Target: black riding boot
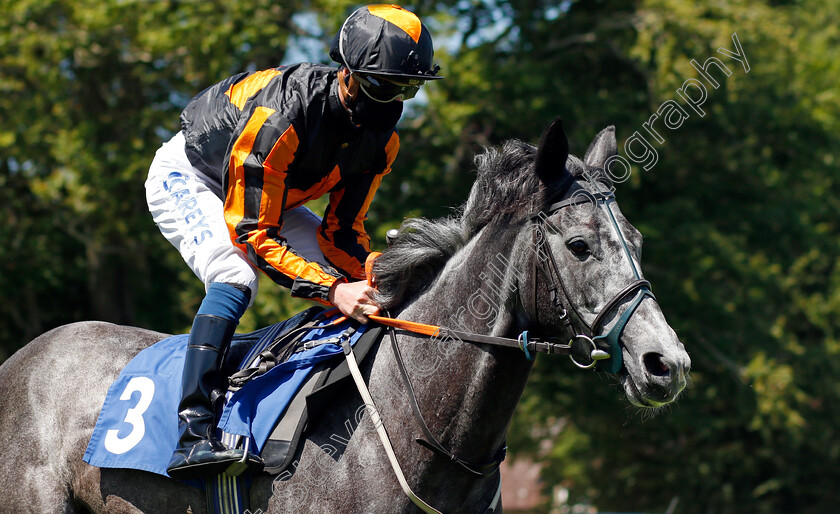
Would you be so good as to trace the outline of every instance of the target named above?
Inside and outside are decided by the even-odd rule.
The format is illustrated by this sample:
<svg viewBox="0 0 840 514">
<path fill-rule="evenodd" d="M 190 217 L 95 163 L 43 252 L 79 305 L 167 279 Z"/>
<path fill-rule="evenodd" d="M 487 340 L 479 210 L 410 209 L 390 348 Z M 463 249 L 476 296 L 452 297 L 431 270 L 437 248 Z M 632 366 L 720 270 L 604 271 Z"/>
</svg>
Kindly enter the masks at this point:
<svg viewBox="0 0 840 514">
<path fill-rule="evenodd" d="M 215 475 L 223 472 L 233 463 L 242 460 L 244 453 L 243 449 L 229 450 L 215 438 L 214 411 L 211 401 L 211 394 L 220 384 L 220 365 L 224 353 L 230 343 L 236 324 L 228 320 L 210 315 L 197 315 L 190 334 L 184 366 L 181 397 L 179 408 L 179 442 L 167 468 L 169 476 L 176 479 L 187 479 Z M 259 465 L 259 458 L 249 453 L 247 464 Z"/>
</svg>

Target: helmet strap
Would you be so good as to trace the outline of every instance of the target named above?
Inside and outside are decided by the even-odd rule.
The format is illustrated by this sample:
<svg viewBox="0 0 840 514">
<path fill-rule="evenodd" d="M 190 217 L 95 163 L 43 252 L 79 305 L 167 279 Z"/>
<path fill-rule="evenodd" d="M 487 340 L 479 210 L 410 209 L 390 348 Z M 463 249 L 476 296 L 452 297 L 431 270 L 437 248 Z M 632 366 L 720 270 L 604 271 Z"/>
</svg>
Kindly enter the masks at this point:
<svg viewBox="0 0 840 514">
<path fill-rule="evenodd" d="M 359 92 L 359 84 L 346 67 L 341 67 L 338 73 L 339 98 L 342 104 L 349 114 L 352 112 L 351 106 L 347 104 L 354 101 Z"/>
</svg>

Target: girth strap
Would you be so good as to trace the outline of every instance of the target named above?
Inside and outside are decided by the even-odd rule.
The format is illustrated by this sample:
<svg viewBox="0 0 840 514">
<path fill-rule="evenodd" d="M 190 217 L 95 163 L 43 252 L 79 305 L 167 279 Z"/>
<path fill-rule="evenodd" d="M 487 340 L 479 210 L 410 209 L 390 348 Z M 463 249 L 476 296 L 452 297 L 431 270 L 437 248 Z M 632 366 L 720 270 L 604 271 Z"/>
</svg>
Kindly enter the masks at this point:
<svg viewBox="0 0 840 514">
<path fill-rule="evenodd" d="M 297 343 L 308 331 L 319 327 L 319 322 L 316 317 L 316 321 L 311 321 L 280 336 L 257 355 L 245 362 L 249 365 L 259 356 L 257 365 L 241 369 L 229 377 L 229 390 L 234 392 L 240 389 L 249 381 L 266 373 L 277 364 L 285 362 L 291 355 Z"/>
</svg>

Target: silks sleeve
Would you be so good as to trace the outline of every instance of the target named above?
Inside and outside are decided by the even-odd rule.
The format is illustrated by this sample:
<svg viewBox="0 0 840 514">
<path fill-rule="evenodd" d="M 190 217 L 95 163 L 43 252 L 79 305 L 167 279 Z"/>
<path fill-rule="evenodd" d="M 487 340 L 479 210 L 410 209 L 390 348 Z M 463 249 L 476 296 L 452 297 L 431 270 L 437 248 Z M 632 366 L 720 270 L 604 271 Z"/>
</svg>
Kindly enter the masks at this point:
<svg viewBox="0 0 840 514">
<path fill-rule="evenodd" d="M 293 125 L 269 108 L 256 106 L 246 124 L 240 126 L 237 137 L 230 150 L 225 186 L 226 194 L 224 207 L 226 224 L 234 244 L 245 252 L 249 260 L 277 283 L 291 289 L 292 296 L 313 299 L 328 306 L 329 289 L 341 275 L 338 271 L 306 259 L 295 251 L 279 233 L 287 195 L 286 175 L 298 152 L 299 140 Z"/>
<path fill-rule="evenodd" d="M 322 224 L 318 232 L 319 245 L 329 263 L 357 279 L 365 279 L 364 264 L 370 250 L 370 238 L 366 232 L 364 226 L 368 210 L 383 177 L 389 173 L 399 148 L 399 137 L 395 131 L 384 148 L 385 154 L 384 165 L 381 169 L 358 174 L 342 180 L 342 186 L 331 192 L 329 204 L 325 212 Z"/>
</svg>

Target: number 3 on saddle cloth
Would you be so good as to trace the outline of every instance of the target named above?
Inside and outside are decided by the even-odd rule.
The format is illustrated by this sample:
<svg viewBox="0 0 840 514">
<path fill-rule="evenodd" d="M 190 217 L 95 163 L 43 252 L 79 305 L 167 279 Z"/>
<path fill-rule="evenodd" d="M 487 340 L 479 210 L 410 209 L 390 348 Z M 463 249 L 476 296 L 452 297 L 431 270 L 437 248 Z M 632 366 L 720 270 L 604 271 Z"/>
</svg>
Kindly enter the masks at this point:
<svg viewBox="0 0 840 514">
<path fill-rule="evenodd" d="M 166 468 L 178 441 L 178 408 L 182 370 L 189 335 L 176 335 L 163 340 L 142 351 L 129 362 L 109 389 L 83 459 L 87 463 L 97 467 L 138 469 L 166 476 Z M 336 341 L 350 326 L 349 320 L 334 326 L 329 324 L 339 316 L 325 317 L 319 315 L 314 318 L 319 328 L 308 329 L 296 344 L 299 349 L 284 362 L 276 365 L 263 374 L 254 378 L 228 397 L 218 421 L 218 428 L 228 436 L 237 435 L 250 438 L 250 447 L 260 452 L 278 421 L 294 396 L 316 365 L 342 353 L 341 345 L 326 341 Z M 235 335 L 227 361 L 241 359 L 241 369 L 250 366 L 260 351 L 282 335 L 310 320 L 319 308 L 313 308 L 285 321 L 250 334 Z M 349 338 L 354 346 L 368 325 L 361 325 Z"/>
</svg>

